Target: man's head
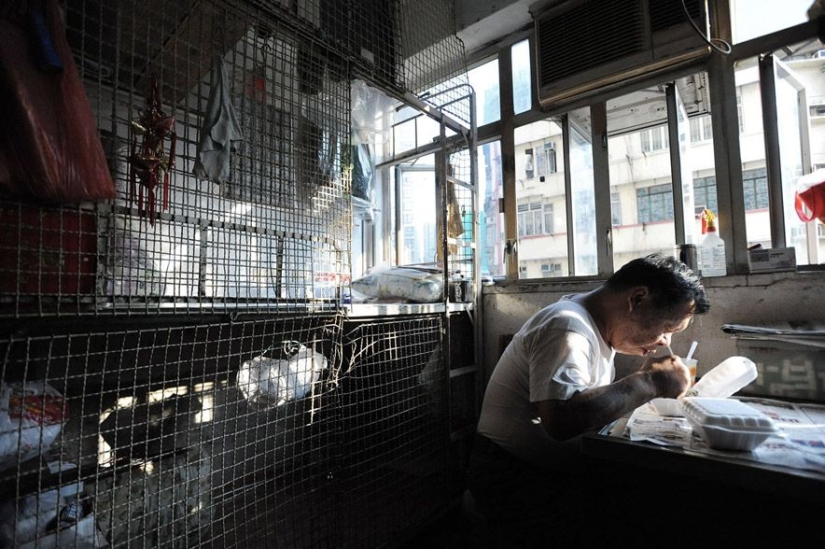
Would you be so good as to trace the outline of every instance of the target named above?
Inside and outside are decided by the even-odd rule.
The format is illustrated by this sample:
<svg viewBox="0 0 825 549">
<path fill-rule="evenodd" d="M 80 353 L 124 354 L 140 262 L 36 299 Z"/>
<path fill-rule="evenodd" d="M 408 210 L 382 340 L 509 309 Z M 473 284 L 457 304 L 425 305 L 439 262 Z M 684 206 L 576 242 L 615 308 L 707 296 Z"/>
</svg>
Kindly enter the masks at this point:
<svg viewBox="0 0 825 549">
<path fill-rule="evenodd" d="M 610 343 L 619 353 L 641 355 L 654 351 L 658 346 L 669 345 L 671 334 L 684 330 L 688 325 L 693 315 L 707 313 L 710 305 L 699 277 L 684 264 L 672 257 L 666 257 L 660 254 L 654 254 L 641 258 L 635 259 L 626 264 L 605 282 L 605 288 L 615 296 L 619 309 L 613 317 L 614 324 L 610 330 Z"/>
</svg>

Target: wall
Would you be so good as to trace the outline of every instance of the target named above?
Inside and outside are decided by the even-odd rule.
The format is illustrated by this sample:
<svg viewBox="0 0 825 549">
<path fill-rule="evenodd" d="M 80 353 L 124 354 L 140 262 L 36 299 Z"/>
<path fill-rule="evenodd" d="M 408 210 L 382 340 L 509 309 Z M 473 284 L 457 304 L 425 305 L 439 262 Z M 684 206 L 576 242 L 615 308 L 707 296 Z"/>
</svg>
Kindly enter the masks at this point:
<svg viewBox="0 0 825 549">
<path fill-rule="evenodd" d="M 756 362 L 761 376 L 747 388 L 749 392 L 825 400 L 825 352 L 770 342 L 762 344 L 734 339 L 720 329 L 723 324 L 769 325 L 786 322 L 817 321 L 825 323 L 825 300 L 821 297 L 825 288 L 825 273 L 776 273 L 731 276 L 704 280 L 711 302 L 711 311 L 698 317 L 684 332 L 674 337 L 672 347 L 675 353 L 685 355 L 692 340 L 700 342 L 695 354 L 699 361 L 698 372 L 700 376 L 729 356 L 743 354 Z M 509 335 L 515 333 L 530 315 L 566 294 L 588 291 L 596 287 L 597 282 L 505 283 L 483 287 L 482 301 L 484 320 L 482 339 L 485 379 L 488 379 L 503 348 L 502 343 Z M 641 364 L 641 358 L 619 356 L 616 361 L 617 376 L 625 375 Z"/>
</svg>

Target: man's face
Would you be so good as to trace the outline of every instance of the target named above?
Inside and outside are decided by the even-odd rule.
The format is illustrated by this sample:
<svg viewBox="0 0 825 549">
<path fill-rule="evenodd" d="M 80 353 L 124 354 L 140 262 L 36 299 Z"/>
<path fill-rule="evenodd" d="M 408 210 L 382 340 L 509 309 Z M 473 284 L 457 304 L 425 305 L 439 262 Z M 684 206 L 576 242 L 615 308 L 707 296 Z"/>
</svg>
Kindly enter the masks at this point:
<svg viewBox="0 0 825 549">
<path fill-rule="evenodd" d="M 617 329 L 611 343 L 616 351 L 623 354 L 643 356 L 654 351 L 659 347 L 669 345 L 673 334 L 684 330 L 689 324 L 692 318 L 692 307 L 690 303 L 672 310 L 666 314 L 656 310 L 652 307 L 649 300 L 643 300 L 630 311 L 626 320 Z"/>
</svg>

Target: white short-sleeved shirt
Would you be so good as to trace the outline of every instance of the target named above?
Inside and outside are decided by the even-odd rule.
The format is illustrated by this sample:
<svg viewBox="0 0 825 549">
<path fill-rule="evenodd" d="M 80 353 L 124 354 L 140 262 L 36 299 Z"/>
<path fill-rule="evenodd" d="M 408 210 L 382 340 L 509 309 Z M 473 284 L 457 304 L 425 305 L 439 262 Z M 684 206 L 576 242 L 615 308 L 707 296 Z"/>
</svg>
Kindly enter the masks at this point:
<svg viewBox="0 0 825 549">
<path fill-rule="evenodd" d="M 567 400 L 578 392 L 612 383 L 615 374 L 613 363 L 615 353 L 601 336 L 592 317 L 574 296 L 566 296 L 559 301 L 544 308 L 531 317 L 515 335 L 496 366 L 486 389 L 478 429 L 479 433 L 489 438 L 519 457 L 542 466 L 564 466 L 563 461 L 578 444 L 577 439 L 562 443 L 553 441 L 540 424 L 536 403 L 545 400 Z"/>
</svg>

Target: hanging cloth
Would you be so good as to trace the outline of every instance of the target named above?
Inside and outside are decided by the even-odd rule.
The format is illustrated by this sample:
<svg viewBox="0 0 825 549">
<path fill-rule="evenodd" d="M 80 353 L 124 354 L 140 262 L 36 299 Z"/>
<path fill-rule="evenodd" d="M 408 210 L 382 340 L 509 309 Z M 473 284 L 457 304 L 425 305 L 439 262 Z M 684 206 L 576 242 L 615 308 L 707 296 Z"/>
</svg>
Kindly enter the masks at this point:
<svg viewBox="0 0 825 549">
<path fill-rule="evenodd" d="M 447 190 L 448 191 L 447 202 L 448 200 L 446 216 L 447 232 L 448 239 L 456 239 L 464 233 L 464 229 L 462 221 L 461 209 L 456 196 L 453 182 L 449 182 Z M 443 256 L 441 243 L 443 239 L 443 229 L 440 225 L 438 231 L 437 261 L 441 263 Z M 448 254 L 455 255 L 458 251 L 458 245 L 453 242 L 448 244 Z"/>
<path fill-rule="evenodd" d="M 233 147 L 232 143 L 243 139 L 243 133 L 238 121 L 230 95 L 231 87 L 227 74 L 225 63 L 222 57 L 217 57 L 211 75 L 211 87 L 204 119 L 204 123 L 200 131 L 200 139 L 197 150 L 197 156 L 193 170 L 194 174 L 201 179 L 206 179 L 218 183 L 223 183 L 229 175 L 230 165 L 230 157 Z"/>
<path fill-rule="evenodd" d="M 0 6 L 0 128 L 0 190 L 16 196 L 56 203 L 64 203 L 115 197 L 115 189 L 98 133 L 95 121 L 81 78 L 65 35 L 65 29 L 57 0 L 19 0 Z"/>
</svg>

